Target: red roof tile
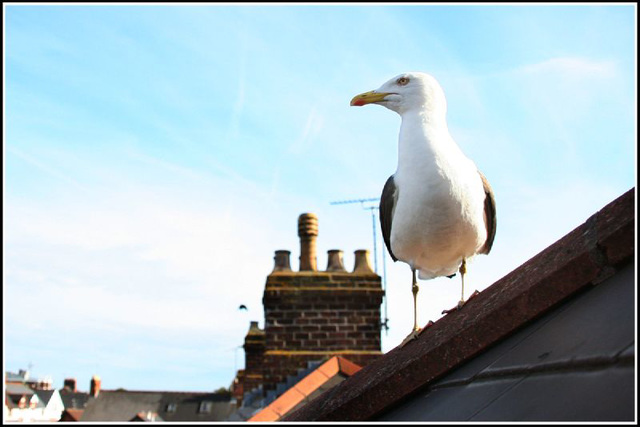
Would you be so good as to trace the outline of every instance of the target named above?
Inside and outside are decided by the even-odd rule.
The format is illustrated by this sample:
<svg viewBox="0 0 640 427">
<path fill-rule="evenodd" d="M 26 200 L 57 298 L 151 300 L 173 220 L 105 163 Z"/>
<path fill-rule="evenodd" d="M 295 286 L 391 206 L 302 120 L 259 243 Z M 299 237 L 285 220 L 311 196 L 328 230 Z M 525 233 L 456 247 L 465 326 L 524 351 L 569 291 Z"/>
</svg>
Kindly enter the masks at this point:
<svg viewBox="0 0 640 427">
<path fill-rule="evenodd" d="M 81 418 L 84 411 L 84 409 L 75 409 L 69 408 L 71 409 L 65 409 L 62 414 L 60 422 L 61 421 L 79 421 Z"/>
<path fill-rule="evenodd" d="M 334 356 L 316 369 L 284 393 L 265 408 L 252 417 L 247 421 L 277 421 L 306 399 L 336 376 L 341 375 L 346 377 L 350 376 L 359 371 L 361 367 L 340 356 Z"/>
<path fill-rule="evenodd" d="M 509 335 L 578 292 L 600 283 L 613 275 L 621 266 L 633 259 L 635 251 L 635 187 L 593 215 L 583 224 L 473 298 L 459 311 L 455 311 L 440 319 L 423 332 L 418 339 L 401 348 L 396 348 L 365 367 L 355 375 L 293 413 L 283 417 L 285 421 L 308 421 L 367 420 L 377 415 Z"/>
</svg>

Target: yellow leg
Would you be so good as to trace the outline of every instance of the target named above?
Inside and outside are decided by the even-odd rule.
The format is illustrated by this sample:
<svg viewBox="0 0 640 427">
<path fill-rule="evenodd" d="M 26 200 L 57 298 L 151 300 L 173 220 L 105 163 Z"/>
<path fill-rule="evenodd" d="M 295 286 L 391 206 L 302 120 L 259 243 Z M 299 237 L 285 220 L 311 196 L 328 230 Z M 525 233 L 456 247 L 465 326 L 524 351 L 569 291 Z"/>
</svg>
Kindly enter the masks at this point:
<svg viewBox="0 0 640 427">
<path fill-rule="evenodd" d="M 448 310 L 443 310 L 442 314 L 447 314 L 454 311 L 461 309 L 465 303 L 464 296 L 464 277 L 467 271 L 466 266 L 466 260 L 464 257 L 462 260 L 461 266 L 459 267 L 459 271 L 461 275 L 462 286 L 461 289 L 461 298 L 459 302 L 456 307 L 453 308 Z M 473 297 L 478 292 L 476 291 L 477 292 L 472 295 Z"/>
<path fill-rule="evenodd" d="M 412 283 L 412 289 L 414 304 L 414 324 L 413 331 L 417 331 L 419 330 L 417 322 L 417 296 L 419 289 L 416 278 L 416 273 L 414 268 L 412 271 L 413 280 Z"/>
<path fill-rule="evenodd" d="M 414 304 L 414 324 L 413 328 L 411 332 L 403 341 L 399 346 L 403 347 L 408 343 L 415 339 L 419 336 L 420 329 L 417 323 L 417 296 L 419 289 L 417 282 L 415 269 L 412 269 L 412 289 Z"/>
<path fill-rule="evenodd" d="M 464 297 L 464 277 L 467 271 L 466 268 L 466 260 L 467 259 L 463 258 L 462 263 L 459 269 L 459 271 L 461 275 L 462 286 L 461 295 L 461 299 L 459 303 L 459 307 L 460 307 L 465 304 Z"/>
</svg>

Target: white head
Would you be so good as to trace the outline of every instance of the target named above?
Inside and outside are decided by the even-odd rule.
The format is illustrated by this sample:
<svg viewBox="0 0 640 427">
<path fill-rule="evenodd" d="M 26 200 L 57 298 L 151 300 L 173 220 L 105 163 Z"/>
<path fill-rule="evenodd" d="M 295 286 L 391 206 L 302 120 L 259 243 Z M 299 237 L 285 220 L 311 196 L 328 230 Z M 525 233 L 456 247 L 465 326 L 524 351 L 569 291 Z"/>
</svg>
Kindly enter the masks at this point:
<svg viewBox="0 0 640 427">
<path fill-rule="evenodd" d="M 351 101 L 351 106 L 361 106 L 372 103 L 381 105 L 396 112 L 401 115 L 410 111 L 425 112 L 431 115 L 438 115 L 444 117 L 446 113 L 446 99 L 443 90 L 435 78 L 428 74 L 420 72 L 407 72 L 394 77 L 375 90 L 355 96 Z"/>
</svg>

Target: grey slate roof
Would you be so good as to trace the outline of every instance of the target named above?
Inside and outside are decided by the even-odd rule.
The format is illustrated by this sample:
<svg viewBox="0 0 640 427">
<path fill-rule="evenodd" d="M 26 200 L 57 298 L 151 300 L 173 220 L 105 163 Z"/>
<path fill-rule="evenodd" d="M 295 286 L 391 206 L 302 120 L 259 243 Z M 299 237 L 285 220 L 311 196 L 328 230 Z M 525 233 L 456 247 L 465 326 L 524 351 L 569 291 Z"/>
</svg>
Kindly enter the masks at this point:
<svg viewBox="0 0 640 427">
<path fill-rule="evenodd" d="M 6 384 L 6 392 L 7 394 L 16 395 L 33 395 L 34 391 L 29 387 L 23 384 L 13 383 L 10 383 Z"/>
<path fill-rule="evenodd" d="M 89 393 L 81 392 L 73 392 L 68 389 L 64 388 L 59 390 L 60 395 L 64 405 L 65 409 L 84 409 L 86 405 L 90 398 Z"/>
<path fill-rule="evenodd" d="M 82 416 L 81 421 L 128 421 L 134 418 L 139 412 L 155 412 L 163 421 L 220 421 L 225 419 L 231 411 L 230 398 L 212 393 L 149 391 L 116 391 L 102 390 L 97 398 L 89 401 Z M 201 412 L 201 402 L 210 402 L 210 410 L 206 412 Z M 175 404 L 175 411 L 167 411 L 169 403 Z"/>
<path fill-rule="evenodd" d="M 569 301 L 468 363 L 455 370 L 431 386 L 379 417 L 378 421 L 550 421 L 629 421 L 634 419 L 634 353 L 634 264 L 629 264 L 615 276 Z"/>
<path fill-rule="evenodd" d="M 46 406 L 49 402 L 52 396 L 55 392 L 57 390 L 48 390 L 34 389 L 35 394 L 36 394 L 41 402 Z"/>
</svg>

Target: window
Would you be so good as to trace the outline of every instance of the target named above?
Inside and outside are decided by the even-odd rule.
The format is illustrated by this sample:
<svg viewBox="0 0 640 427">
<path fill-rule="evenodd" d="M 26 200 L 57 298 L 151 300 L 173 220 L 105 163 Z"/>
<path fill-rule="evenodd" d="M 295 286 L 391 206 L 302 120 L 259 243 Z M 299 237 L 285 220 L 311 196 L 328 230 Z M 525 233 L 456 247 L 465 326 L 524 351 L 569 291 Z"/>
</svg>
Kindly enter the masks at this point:
<svg viewBox="0 0 640 427">
<path fill-rule="evenodd" d="M 177 409 L 177 403 L 168 403 L 166 406 L 165 411 L 168 413 L 175 413 Z"/>
<path fill-rule="evenodd" d="M 200 404 L 198 413 L 210 413 L 212 410 L 213 402 L 211 401 L 202 401 Z"/>
</svg>

